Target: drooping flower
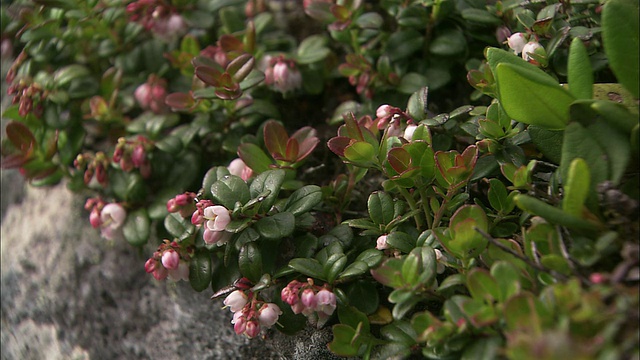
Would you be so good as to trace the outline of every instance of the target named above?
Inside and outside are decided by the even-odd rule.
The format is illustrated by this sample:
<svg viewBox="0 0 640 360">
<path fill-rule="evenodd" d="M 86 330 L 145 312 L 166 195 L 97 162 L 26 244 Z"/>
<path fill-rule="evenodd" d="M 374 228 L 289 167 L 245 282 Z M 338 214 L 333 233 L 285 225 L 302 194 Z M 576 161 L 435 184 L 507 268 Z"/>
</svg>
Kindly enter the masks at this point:
<svg viewBox="0 0 640 360">
<path fill-rule="evenodd" d="M 244 292 L 239 290 L 235 290 L 225 298 L 223 302 L 226 307 L 229 307 L 230 311 L 235 313 L 239 311 L 246 305 L 248 301 L 248 297 Z"/>
<path fill-rule="evenodd" d="M 298 89 L 302 86 L 302 76 L 294 61 L 285 59 L 284 56 L 273 57 L 269 62 L 269 66 L 265 70 L 265 83 L 271 86 L 276 90 L 282 93 L 292 92 Z"/>
<path fill-rule="evenodd" d="M 522 53 L 524 48 L 527 43 L 527 39 L 525 35 L 522 33 L 518 32 L 513 34 L 508 38 L 507 42 L 509 47 L 513 50 L 516 55 Z"/>
<path fill-rule="evenodd" d="M 260 309 L 258 313 L 258 319 L 261 325 L 266 327 L 270 327 L 274 325 L 277 321 L 282 312 L 278 306 L 273 303 L 265 303 Z"/>
<path fill-rule="evenodd" d="M 168 249 L 170 250 L 165 251 L 162 256 L 162 265 L 169 270 L 174 270 L 178 268 L 180 261 L 180 257 L 178 253 L 174 250 L 172 249 Z"/>
<path fill-rule="evenodd" d="M 532 57 L 531 54 L 546 56 L 546 52 L 544 48 L 537 42 L 531 41 L 524 46 L 522 50 L 522 58 L 527 61 L 535 65 L 539 64 L 537 60 Z"/>
<path fill-rule="evenodd" d="M 228 240 L 231 234 L 225 231 L 227 226 L 231 220 L 229 212 L 224 206 L 217 205 L 206 207 L 203 212 L 205 228 L 203 236 L 204 241 L 208 244 L 215 244 L 222 245 Z"/>
<path fill-rule="evenodd" d="M 117 235 L 125 220 L 127 215 L 125 209 L 120 205 L 116 203 L 112 203 L 105 205 L 100 214 L 100 219 L 101 233 L 103 237 L 109 240 L 114 239 Z"/>
<path fill-rule="evenodd" d="M 389 246 L 387 243 L 387 235 L 382 235 L 378 237 L 376 243 L 376 249 L 380 250 L 384 250 L 389 248 Z"/>
</svg>

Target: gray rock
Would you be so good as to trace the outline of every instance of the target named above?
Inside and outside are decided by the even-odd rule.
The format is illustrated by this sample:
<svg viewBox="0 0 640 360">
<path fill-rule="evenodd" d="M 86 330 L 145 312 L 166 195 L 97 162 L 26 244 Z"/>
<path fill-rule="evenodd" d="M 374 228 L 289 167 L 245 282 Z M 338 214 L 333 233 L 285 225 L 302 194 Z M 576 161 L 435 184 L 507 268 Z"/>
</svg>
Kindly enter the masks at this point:
<svg viewBox="0 0 640 360">
<path fill-rule="evenodd" d="M 231 312 L 221 309 L 221 303 L 210 301 L 211 291 L 194 292 L 187 283 L 158 282 L 144 272 L 144 262 L 150 253 L 139 253 L 123 241 L 108 243 L 88 224 L 88 215 L 83 209 L 83 199 L 61 186 L 45 189 L 25 187 L 13 171 L 3 171 L 1 239 L 1 359 L 307 359 L 335 359 L 325 346 L 331 339 L 330 327 L 316 332 L 310 329 L 297 336 L 288 336 L 275 331 L 267 333 L 266 339 L 249 339 L 235 334 L 230 323 Z"/>
</svg>

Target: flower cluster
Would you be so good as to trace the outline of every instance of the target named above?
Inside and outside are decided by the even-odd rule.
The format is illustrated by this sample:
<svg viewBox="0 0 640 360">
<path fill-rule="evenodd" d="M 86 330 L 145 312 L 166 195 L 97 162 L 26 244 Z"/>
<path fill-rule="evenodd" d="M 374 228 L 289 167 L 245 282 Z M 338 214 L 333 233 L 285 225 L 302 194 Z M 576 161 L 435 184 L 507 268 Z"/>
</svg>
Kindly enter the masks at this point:
<svg viewBox="0 0 640 360">
<path fill-rule="evenodd" d="M 125 210 L 120 204 L 114 203 L 106 203 L 102 200 L 98 198 L 89 198 L 85 204 L 85 209 L 90 211 L 90 222 L 93 228 L 100 228 L 102 236 L 108 240 L 112 240 L 118 237 L 127 215 Z"/>
<path fill-rule="evenodd" d="M 281 290 L 281 297 L 283 301 L 291 306 L 294 313 L 299 314 L 301 313 L 307 317 L 311 323 L 315 325 L 319 328 L 323 326 L 334 312 L 336 308 L 336 296 L 332 291 L 327 288 L 326 284 L 322 287 L 314 285 L 313 279 L 309 278 L 306 283 L 294 280 Z"/>
<path fill-rule="evenodd" d="M 148 139 L 142 136 L 137 136 L 136 140 L 128 140 L 122 137 L 118 139 L 118 143 L 115 148 L 112 160 L 114 163 L 118 163 L 123 171 L 128 172 L 132 171 L 135 168 L 139 169 L 140 173 L 144 178 L 148 178 L 151 174 L 151 164 L 147 155 L 153 145 Z"/>
<path fill-rule="evenodd" d="M 193 215 L 194 211 L 196 211 L 196 206 L 194 201 L 196 198 L 196 194 L 192 192 L 187 192 L 177 195 L 171 199 L 167 201 L 167 208 L 168 212 L 173 213 L 179 212 L 183 218 L 187 218 Z"/>
<path fill-rule="evenodd" d="M 379 130 L 387 129 L 387 136 L 400 136 L 402 132 L 401 126 L 404 121 L 413 126 L 412 130 L 410 132 L 411 136 L 417 125 L 413 124 L 413 119 L 406 113 L 399 108 L 391 106 L 387 104 L 383 104 L 377 108 L 375 121 Z"/>
<path fill-rule="evenodd" d="M 137 87 L 134 93 L 134 97 L 142 109 L 151 111 L 156 114 L 162 114 L 168 112 L 169 108 L 165 103 L 165 99 L 167 95 L 167 85 L 165 80 L 152 74 L 145 83 Z"/>
<path fill-rule="evenodd" d="M 158 0 L 138 0 L 132 2 L 127 5 L 126 9 L 129 14 L 132 21 L 139 23 L 148 30 L 153 31 L 160 39 L 169 40 L 180 37 L 186 33 L 187 29 L 187 25 L 183 18 L 176 11 L 173 7 L 166 5 L 164 1 Z"/>
<path fill-rule="evenodd" d="M 534 54 L 542 56 L 546 56 L 546 51 L 539 42 L 534 40 L 528 41 L 526 35 L 519 32 L 515 33 L 508 37 L 507 42 L 508 46 L 513 50 L 516 55 L 521 54 L 522 58 L 527 61 L 535 65 L 539 64 L 537 60 L 531 55 Z"/>
<path fill-rule="evenodd" d="M 7 94 L 13 96 L 12 100 L 12 104 L 19 104 L 18 112 L 20 116 L 25 117 L 30 113 L 34 114 L 37 118 L 41 118 L 44 110 L 43 103 L 47 96 L 47 93 L 40 84 L 24 79 L 20 79 L 18 82 L 8 87 Z"/>
<path fill-rule="evenodd" d="M 84 172 L 84 183 L 88 186 L 93 184 L 96 182 L 103 187 L 107 186 L 108 182 L 107 170 L 109 165 L 109 158 L 102 152 L 98 152 L 95 154 L 87 152 L 88 153 L 79 154 L 74 161 L 74 167 L 78 170 Z"/>
<path fill-rule="evenodd" d="M 234 326 L 234 330 L 238 335 L 243 334 L 250 338 L 258 336 L 262 328 L 269 328 L 276 324 L 282 312 L 276 304 L 272 303 L 268 303 L 257 299 L 253 292 L 249 292 L 248 296 L 243 290 L 235 290 L 225 298 L 224 303 L 225 307 L 228 307 L 233 314 L 233 318 L 231 322 Z"/>
<path fill-rule="evenodd" d="M 189 262 L 193 253 L 193 247 L 184 247 L 174 241 L 165 240 L 158 248 L 151 258 L 148 259 L 145 264 L 145 271 L 152 274 L 158 280 L 163 280 L 167 278 L 174 281 L 184 280 L 189 282 Z"/>
</svg>

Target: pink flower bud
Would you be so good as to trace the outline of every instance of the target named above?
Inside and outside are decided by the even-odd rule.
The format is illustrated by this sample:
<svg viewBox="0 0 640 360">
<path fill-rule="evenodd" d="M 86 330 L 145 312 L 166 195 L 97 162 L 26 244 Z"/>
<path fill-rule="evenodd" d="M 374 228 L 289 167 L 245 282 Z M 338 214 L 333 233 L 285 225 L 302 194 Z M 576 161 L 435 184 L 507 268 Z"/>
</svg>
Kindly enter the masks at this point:
<svg viewBox="0 0 640 360">
<path fill-rule="evenodd" d="M 522 33 L 518 32 L 511 35 L 508 39 L 508 46 L 513 50 L 515 54 L 520 54 L 523 50 L 527 41 L 526 36 Z"/>
<path fill-rule="evenodd" d="M 261 325 L 268 328 L 274 325 L 277 321 L 282 312 L 276 304 L 272 303 L 266 303 L 259 309 L 258 319 Z"/>
<path fill-rule="evenodd" d="M 157 266 L 157 260 L 153 258 L 151 258 L 147 260 L 145 264 L 145 271 L 148 273 L 153 273 L 155 270 Z"/>
<path fill-rule="evenodd" d="M 308 308 L 303 305 L 302 302 L 299 301 L 291 305 L 292 310 L 294 314 L 299 314 L 304 312 Z"/>
<path fill-rule="evenodd" d="M 315 291 L 314 293 L 313 289 L 307 288 L 302 293 L 300 297 L 300 299 L 304 306 L 308 308 L 315 309 L 315 308 L 317 304 L 315 296 Z"/>
<path fill-rule="evenodd" d="M 269 75 L 272 75 L 271 83 L 277 91 L 284 93 L 296 90 L 302 86 L 302 77 L 300 72 L 292 61 L 287 61 L 283 59 L 279 59 L 273 67 L 272 73 Z"/>
<path fill-rule="evenodd" d="M 169 271 L 165 268 L 161 266 L 156 266 L 152 274 L 156 280 L 163 280 L 167 278 L 169 273 Z"/>
<path fill-rule="evenodd" d="M 247 322 L 246 326 L 245 333 L 247 337 L 252 338 L 256 337 L 260 332 L 260 326 L 257 320 L 252 320 Z"/>
<path fill-rule="evenodd" d="M 231 174 L 239 177 L 246 181 L 253 175 L 252 169 L 247 166 L 242 159 L 236 158 L 231 162 L 227 168 Z"/>
<path fill-rule="evenodd" d="M 132 153 L 131 159 L 134 166 L 137 168 L 141 167 L 144 163 L 146 159 L 146 152 L 143 145 L 141 144 L 137 144 L 139 145 L 136 145 Z"/>
<path fill-rule="evenodd" d="M 201 214 L 199 210 L 195 210 L 193 214 L 192 215 L 191 220 L 192 224 L 197 226 L 202 224 L 204 221 L 205 220 L 203 214 Z"/>
<path fill-rule="evenodd" d="M 321 289 L 316 295 L 317 305 L 315 309 L 318 313 L 323 313 L 327 315 L 332 315 L 336 308 L 336 297 L 334 293 L 326 289 Z"/>
<path fill-rule="evenodd" d="M 168 249 L 170 250 L 165 251 L 162 256 L 162 263 L 164 267 L 170 270 L 173 270 L 178 268 L 180 261 L 180 257 L 178 253 L 174 250 L 172 249 Z"/>
<path fill-rule="evenodd" d="M 151 85 L 148 83 L 144 83 L 136 88 L 134 92 L 134 96 L 136 100 L 142 109 L 149 109 L 151 101 Z"/>
<path fill-rule="evenodd" d="M 96 206 L 91 212 L 90 214 L 90 218 L 89 218 L 91 226 L 94 228 L 96 228 L 100 227 L 102 223 L 100 217 L 100 212 Z"/>
<path fill-rule="evenodd" d="M 388 249 L 389 247 L 387 243 L 387 235 L 380 235 L 377 240 L 376 249 L 381 250 Z"/>
<path fill-rule="evenodd" d="M 238 312 L 234 313 L 233 320 L 231 321 L 234 326 L 234 331 L 239 335 L 245 333 L 246 329 L 247 322 L 245 316 L 243 316 L 243 312 Z"/>
<path fill-rule="evenodd" d="M 384 105 L 379 106 L 376 111 L 376 117 L 381 118 L 392 114 L 391 110 L 392 108 L 391 106 L 387 104 L 382 104 Z"/>
<path fill-rule="evenodd" d="M 442 252 L 438 249 L 434 249 L 435 255 L 436 255 L 437 267 L 437 273 L 439 274 L 443 273 L 445 269 L 444 260 Z"/>
<path fill-rule="evenodd" d="M 231 233 L 224 231 L 216 231 L 208 229 L 204 230 L 203 236 L 203 240 L 208 244 L 216 244 L 220 246 L 224 244 L 230 239 Z"/>
<path fill-rule="evenodd" d="M 227 296 L 223 302 L 225 306 L 229 307 L 231 312 L 235 313 L 243 309 L 246 304 L 247 304 L 248 300 L 248 296 L 244 292 L 239 290 L 235 290 Z"/>
</svg>

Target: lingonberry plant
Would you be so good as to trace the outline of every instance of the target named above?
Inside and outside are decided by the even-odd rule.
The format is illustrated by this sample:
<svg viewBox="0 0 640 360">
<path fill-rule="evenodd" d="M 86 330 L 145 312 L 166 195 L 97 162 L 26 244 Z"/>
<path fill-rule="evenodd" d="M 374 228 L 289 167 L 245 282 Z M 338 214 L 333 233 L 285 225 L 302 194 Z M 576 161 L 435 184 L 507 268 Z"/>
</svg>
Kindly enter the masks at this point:
<svg viewBox="0 0 640 360">
<path fill-rule="evenodd" d="M 149 254 L 141 268 L 158 280 L 188 281 L 195 291 L 209 291 L 232 311 L 234 332 L 253 338 L 274 328 L 290 335 L 308 326 L 332 326 L 334 338 L 327 346 L 337 355 L 380 358 L 495 359 L 619 359 L 638 358 L 639 223 L 638 218 L 638 3 L 632 0 L 530 1 L 423 0 L 366 2 L 356 0 L 250 1 L 139 0 L 135 1 L 24 0 L 2 5 L 2 54 L 17 53 L 5 77 L 13 100 L 2 116 L 9 120 L 2 144 L 2 167 L 17 168 L 34 187 L 64 182 L 71 190 L 90 195 L 85 205 L 90 223 L 108 241 L 125 241 Z"/>
</svg>

